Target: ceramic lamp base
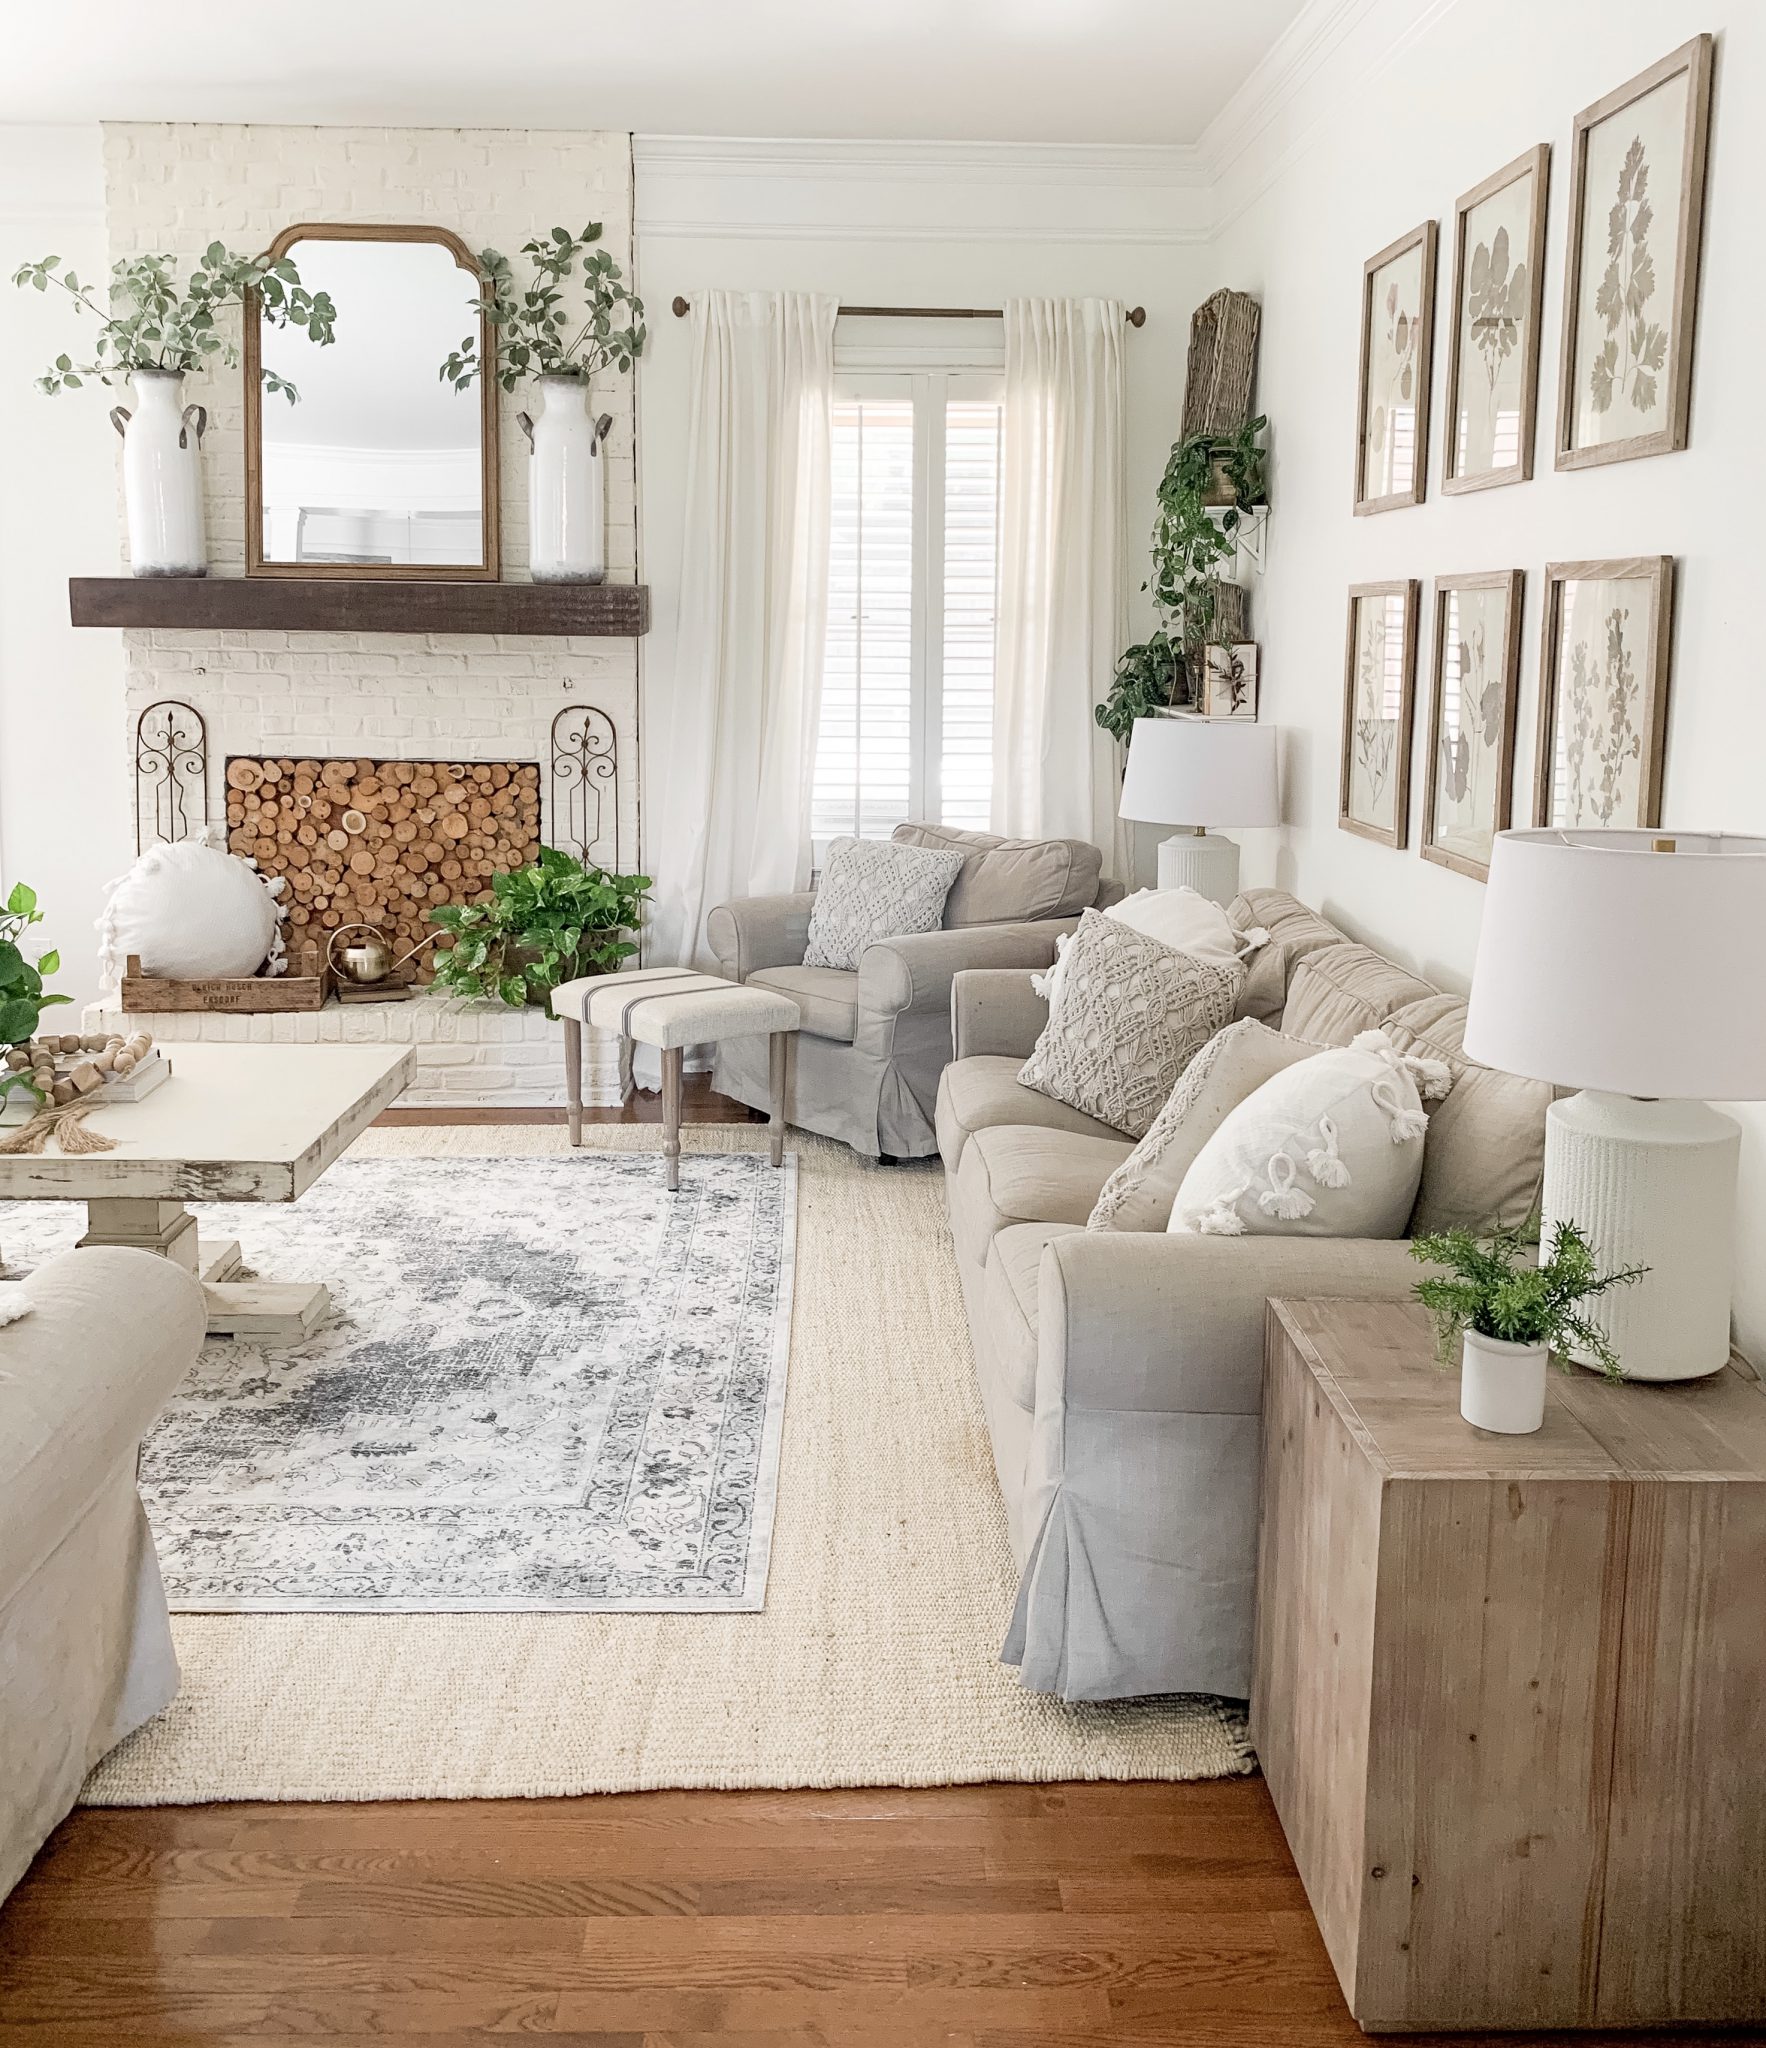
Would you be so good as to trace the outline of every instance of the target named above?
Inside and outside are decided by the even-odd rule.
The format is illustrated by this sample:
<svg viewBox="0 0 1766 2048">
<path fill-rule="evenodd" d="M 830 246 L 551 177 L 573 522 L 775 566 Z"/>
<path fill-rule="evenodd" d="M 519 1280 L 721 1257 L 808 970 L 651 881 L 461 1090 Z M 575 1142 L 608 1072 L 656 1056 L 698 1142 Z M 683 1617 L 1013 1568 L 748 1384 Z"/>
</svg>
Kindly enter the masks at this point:
<svg viewBox="0 0 1766 2048">
<path fill-rule="evenodd" d="M 1177 833 L 1160 842 L 1158 850 L 1158 888 L 1167 889 L 1186 886 L 1224 907 L 1239 893 L 1240 850 L 1238 844 L 1223 835 Z"/>
<path fill-rule="evenodd" d="M 1734 1204 L 1741 1133 L 1735 1121 L 1701 1102 L 1652 1101 L 1586 1091 L 1554 1104 L 1548 1113 L 1542 1206 L 1542 1239 L 1547 1247 L 1558 1221 L 1573 1221 L 1585 1232 L 1603 1271 L 1642 1263 L 1651 1269 L 1641 1281 L 1595 1300 L 1587 1312 L 1612 1344 L 1629 1379 L 1671 1382 L 1720 1371 L 1729 1358 Z"/>
</svg>

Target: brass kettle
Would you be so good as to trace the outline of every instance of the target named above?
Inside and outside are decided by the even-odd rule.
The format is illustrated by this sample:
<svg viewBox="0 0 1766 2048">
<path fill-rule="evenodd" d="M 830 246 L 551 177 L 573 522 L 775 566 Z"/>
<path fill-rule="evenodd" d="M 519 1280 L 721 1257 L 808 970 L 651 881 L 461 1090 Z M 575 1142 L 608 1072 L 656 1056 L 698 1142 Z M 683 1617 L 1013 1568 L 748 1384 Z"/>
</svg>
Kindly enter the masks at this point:
<svg viewBox="0 0 1766 2048">
<path fill-rule="evenodd" d="M 326 952 L 327 965 L 339 979 L 357 987 L 369 988 L 378 986 L 433 942 L 436 935 L 427 936 L 396 959 L 390 942 L 382 927 L 370 924 L 355 924 L 341 927 L 330 935 Z M 366 937 L 340 949 L 340 942 L 353 933 L 365 933 Z"/>
</svg>

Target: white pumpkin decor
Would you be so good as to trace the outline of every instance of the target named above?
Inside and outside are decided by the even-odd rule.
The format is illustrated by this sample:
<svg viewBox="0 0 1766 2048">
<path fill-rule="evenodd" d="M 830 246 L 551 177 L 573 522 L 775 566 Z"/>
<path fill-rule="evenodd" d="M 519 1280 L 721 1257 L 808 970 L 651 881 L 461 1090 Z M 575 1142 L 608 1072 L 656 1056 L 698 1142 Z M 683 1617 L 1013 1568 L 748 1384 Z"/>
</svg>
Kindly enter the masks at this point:
<svg viewBox="0 0 1766 2048">
<path fill-rule="evenodd" d="M 148 849 L 113 887 L 99 921 L 101 981 L 106 988 L 115 986 L 130 955 L 138 956 L 145 974 L 168 979 L 234 978 L 285 971 L 284 907 L 277 900 L 287 886 L 280 876 L 266 883 L 251 863 L 192 839 Z"/>
</svg>

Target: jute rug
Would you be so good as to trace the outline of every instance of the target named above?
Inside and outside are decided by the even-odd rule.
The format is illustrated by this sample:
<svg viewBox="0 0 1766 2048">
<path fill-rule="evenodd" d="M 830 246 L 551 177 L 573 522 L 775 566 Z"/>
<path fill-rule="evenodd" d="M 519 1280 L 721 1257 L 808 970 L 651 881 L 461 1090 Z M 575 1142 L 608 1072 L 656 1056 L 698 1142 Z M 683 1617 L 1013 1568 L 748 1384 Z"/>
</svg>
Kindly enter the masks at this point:
<svg viewBox="0 0 1766 2048">
<path fill-rule="evenodd" d="M 1074 1708 L 1025 1692 L 997 1659 L 1016 1585 L 978 1400 L 936 1166 L 876 1169 L 837 1145 L 802 1137 L 792 1350 L 768 1594 L 763 1613 L 228 1614 L 175 1617 L 184 1688 L 172 1707 L 98 1767 L 83 1796 L 94 1805 L 559 1795 L 672 1787 L 805 1787 L 1225 1776 L 1253 1768 L 1236 1712 L 1205 1698 Z M 372 1131 L 354 1148 L 357 1157 L 552 1158 L 568 1149 L 556 1127 Z M 689 1131 L 689 1152 L 758 1150 L 765 1133 L 734 1125 Z M 608 1150 L 656 1150 L 654 1129 L 605 1127 L 591 1137 Z M 460 1172 L 460 1201 L 472 1202 L 471 1171 Z"/>
</svg>

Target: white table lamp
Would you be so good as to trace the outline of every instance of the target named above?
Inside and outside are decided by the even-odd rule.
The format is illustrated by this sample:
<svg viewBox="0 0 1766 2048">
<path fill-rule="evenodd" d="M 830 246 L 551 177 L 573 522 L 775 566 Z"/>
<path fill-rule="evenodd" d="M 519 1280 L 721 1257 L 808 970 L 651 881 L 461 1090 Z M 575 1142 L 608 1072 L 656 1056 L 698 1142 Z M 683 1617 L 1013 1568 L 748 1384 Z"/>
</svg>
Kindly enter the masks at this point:
<svg viewBox="0 0 1766 2048">
<path fill-rule="evenodd" d="M 1176 716 L 1135 720 L 1119 805 L 1120 815 L 1129 820 L 1185 826 L 1190 830 L 1160 842 L 1157 885 L 1163 889 L 1186 885 L 1223 906 L 1238 893 L 1240 850 L 1235 841 L 1209 831 L 1211 826 L 1266 827 L 1280 824 L 1277 728 L 1255 723 Z"/>
<path fill-rule="evenodd" d="M 1494 844 L 1465 1036 L 1466 1055 L 1485 1065 L 1580 1090 L 1548 1112 L 1542 1215 L 1545 1242 L 1561 1219 L 1584 1229 L 1604 1269 L 1645 1263 L 1648 1276 L 1593 1303 L 1592 1312 L 1633 1379 L 1680 1380 L 1716 1372 L 1729 1357 L 1735 1189 L 1741 1129 L 1708 1102 L 1766 1098 L 1766 838 L 1622 830 L 1499 833 Z"/>
</svg>

